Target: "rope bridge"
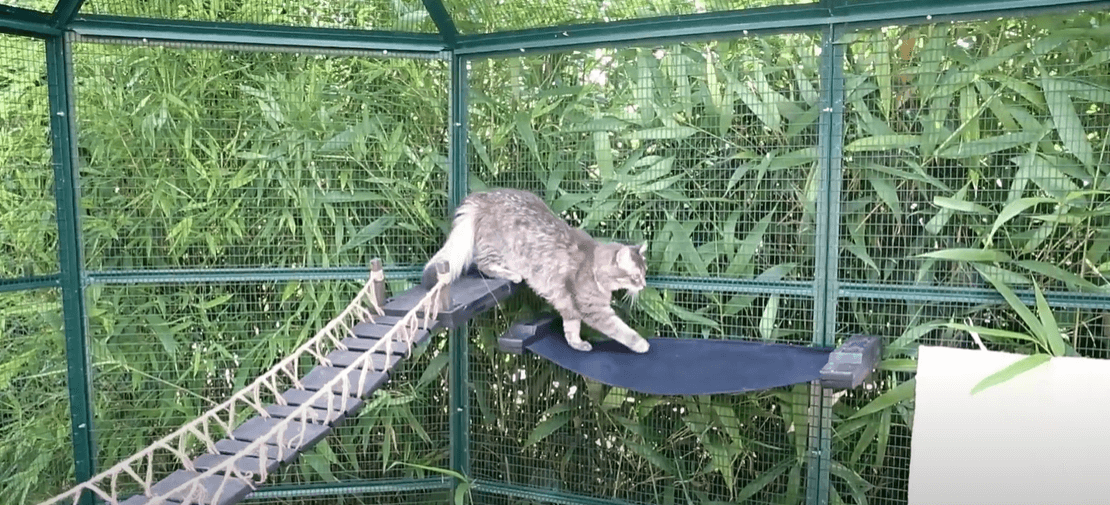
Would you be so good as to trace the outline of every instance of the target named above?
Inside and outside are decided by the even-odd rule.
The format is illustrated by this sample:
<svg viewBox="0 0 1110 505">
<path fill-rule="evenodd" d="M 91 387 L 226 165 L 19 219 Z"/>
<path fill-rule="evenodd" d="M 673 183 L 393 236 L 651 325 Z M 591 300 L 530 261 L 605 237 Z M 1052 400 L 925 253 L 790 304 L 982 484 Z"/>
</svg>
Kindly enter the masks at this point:
<svg viewBox="0 0 1110 505">
<path fill-rule="evenodd" d="M 379 260 L 374 260 L 369 280 L 343 311 L 292 353 L 227 400 L 144 449 L 99 474 L 40 505 L 75 504 L 88 492 L 110 505 L 158 505 L 162 504 L 231 505 L 243 499 L 282 464 L 287 463 L 322 439 L 330 429 L 361 408 L 364 399 L 388 380 L 388 371 L 438 328 L 457 326 L 511 294 L 514 286 L 507 281 L 467 276 L 449 284 L 445 263 L 438 266 L 438 282 L 430 289 L 414 288 L 386 302 L 384 295 L 384 274 Z M 180 469 L 159 480 L 155 478 L 168 463 L 158 456 L 166 451 L 172 456 L 172 463 Z M 315 366 L 303 377 L 298 374 L 302 358 Z M 201 447 L 207 451 L 197 458 L 190 455 Z"/>
</svg>

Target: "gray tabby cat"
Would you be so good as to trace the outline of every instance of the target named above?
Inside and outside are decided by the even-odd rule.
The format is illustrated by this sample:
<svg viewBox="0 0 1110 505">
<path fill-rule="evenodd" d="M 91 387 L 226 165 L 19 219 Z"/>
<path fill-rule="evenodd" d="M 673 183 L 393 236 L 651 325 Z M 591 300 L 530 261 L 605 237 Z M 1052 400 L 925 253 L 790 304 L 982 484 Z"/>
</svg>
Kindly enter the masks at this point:
<svg viewBox="0 0 1110 505">
<path fill-rule="evenodd" d="M 591 345 L 580 338 L 580 326 L 582 321 L 639 354 L 648 351 L 651 344 L 618 317 L 610 304 L 612 292 L 623 289 L 635 294 L 645 287 L 645 244 L 638 247 L 614 243 L 599 243 L 582 230 L 573 228 L 554 214 L 540 198 L 530 192 L 510 189 L 499 189 L 468 195 L 457 209 L 451 231 L 443 247 L 431 258 L 423 273 L 423 286 L 429 287 L 435 284 L 435 263 L 445 260 L 449 263 L 452 279 L 458 278 L 474 263 L 485 275 L 517 282 L 525 281 L 536 293 L 549 302 L 562 317 L 565 337 L 570 346 L 581 351 L 591 351 Z"/>
</svg>

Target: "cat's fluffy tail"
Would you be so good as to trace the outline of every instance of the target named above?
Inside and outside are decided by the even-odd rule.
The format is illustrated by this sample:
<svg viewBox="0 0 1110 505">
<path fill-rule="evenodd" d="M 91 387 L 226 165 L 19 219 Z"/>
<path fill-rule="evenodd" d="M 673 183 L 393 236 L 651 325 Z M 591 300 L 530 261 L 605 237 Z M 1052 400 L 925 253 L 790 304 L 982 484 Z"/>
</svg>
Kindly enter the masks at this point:
<svg viewBox="0 0 1110 505">
<path fill-rule="evenodd" d="M 429 260 L 423 271 L 421 285 L 428 290 L 436 284 L 437 278 L 435 264 L 444 260 L 448 262 L 452 281 L 460 277 L 469 267 L 473 260 L 474 245 L 476 232 L 474 210 L 472 206 L 464 204 L 456 211 L 452 229 L 443 247 Z"/>
</svg>

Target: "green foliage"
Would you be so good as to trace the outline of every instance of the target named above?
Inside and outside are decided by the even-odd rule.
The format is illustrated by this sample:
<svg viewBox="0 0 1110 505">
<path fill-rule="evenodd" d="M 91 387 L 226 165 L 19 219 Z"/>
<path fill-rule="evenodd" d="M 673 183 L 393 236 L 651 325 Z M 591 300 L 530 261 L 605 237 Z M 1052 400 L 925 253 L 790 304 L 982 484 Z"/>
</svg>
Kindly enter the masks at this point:
<svg viewBox="0 0 1110 505">
<path fill-rule="evenodd" d="M 820 281 L 825 251 L 817 250 L 825 158 L 838 147 L 818 144 L 823 91 L 845 96 L 837 281 L 843 286 L 997 292 L 1002 303 L 839 297 L 835 314 L 838 334 L 867 333 L 890 336 L 875 383 L 835 397 L 830 471 L 831 503 L 904 502 L 918 345 L 973 346 L 973 335 L 993 350 L 1110 358 L 1105 313 L 1054 306 L 1061 291 L 1105 297 L 1110 263 L 1107 166 L 1110 93 L 1107 14 L 875 29 L 845 36 L 844 82 L 821 82 L 817 33 L 471 61 L 469 128 L 470 189 L 508 185 L 537 191 L 566 219 L 605 239 L 649 243 L 649 268 L 656 279 L 724 287 L 718 290 L 648 288 L 621 308 L 641 333 L 690 338 L 738 338 L 808 344 L 820 335 L 811 294 L 785 294 Z M 418 266 L 434 251 L 447 227 L 447 75 L 445 62 L 76 43 L 75 55 L 84 257 L 89 270 L 363 266 L 374 256 L 397 268 Z M 813 417 L 808 386 L 726 397 L 659 398 L 592 383 L 533 358 L 506 356 L 496 350 L 495 336 L 513 319 L 541 305 L 524 295 L 472 327 L 472 477 L 648 503 L 799 503 L 805 500 Z M 350 298 L 352 283 L 294 281 L 95 285 L 87 288 L 99 464 L 116 462 L 221 400 L 313 333 Z M 27 502 L 52 493 L 73 477 L 57 296 L 31 292 L 4 296 L 5 345 L 1 346 L 0 400 L 0 462 L 5 463 L 0 492 Z M 275 480 L 290 485 L 438 476 L 449 463 L 446 339 L 436 338 L 347 424 Z M 42 44 L 0 37 L 0 220 L 4 221 L 0 273 L 8 277 L 57 270 Z M 316 9 L 278 9 L 264 2 L 90 2 L 87 11 L 125 15 L 427 31 L 432 28 L 418 2 L 331 2 Z M 539 23 L 532 7 L 447 2 L 466 33 Z M 552 19 L 583 21 L 685 13 L 693 4 L 663 0 L 581 8 L 548 4 Z M 733 291 L 738 280 L 773 288 L 759 293 Z M 991 379 L 986 386 L 1044 358 L 1035 356 Z M 435 499 L 475 500 L 480 491 L 461 486 L 460 494 Z"/>
<path fill-rule="evenodd" d="M 444 65 L 434 61 L 385 60 L 177 50 L 163 48 L 84 46 L 77 56 L 77 88 L 83 162 L 83 230 L 88 267 L 98 269 L 166 268 L 228 266 L 277 267 L 320 267 L 366 265 L 373 256 L 392 266 L 421 264 L 439 240 L 446 202 Z M 397 86 L 397 82 L 424 82 L 425 86 Z"/>
<path fill-rule="evenodd" d="M 121 16 L 129 16 L 160 19 L 173 19 L 301 26 L 415 32 L 436 32 L 435 28 L 421 2 L 409 0 L 343 0 L 294 4 L 272 0 L 259 0 L 247 2 L 239 2 L 200 0 L 167 0 L 134 2 L 129 0 L 88 0 L 82 8 L 83 12 Z"/>
<path fill-rule="evenodd" d="M 34 503 L 45 498 L 72 477 L 74 471 L 65 357 L 60 297 L 55 289 L 0 294 L 0 331 L 4 336 L 0 343 L 0 490 L 4 503 Z"/>
<path fill-rule="evenodd" d="M 535 9 L 533 4 L 518 0 L 496 3 L 491 3 L 472 0 L 444 0 L 444 4 L 460 32 L 467 34 L 497 32 L 541 27 L 615 21 L 671 15 L 683 15 L 779 5 L 809 3 L 814 0 L 709 0 L 702 2 L 691 2 L 680 0 L 635 0 L 606 3 L 583 2 L 575 0 L 560 0 L 545 2 L 543 11 Z"/>
<path fill-rule="evenodd" d="M 0 35 L 0 174 L 4 178 L 0 182 L 0 260 L 0 277 L 10 278 L 53 273 L 58 271 L 57 232 L 53 194 L 54 177 L 50 158 L 49 117 L 45 70 L 45 47 L 41 41 Z"/>
</svg>

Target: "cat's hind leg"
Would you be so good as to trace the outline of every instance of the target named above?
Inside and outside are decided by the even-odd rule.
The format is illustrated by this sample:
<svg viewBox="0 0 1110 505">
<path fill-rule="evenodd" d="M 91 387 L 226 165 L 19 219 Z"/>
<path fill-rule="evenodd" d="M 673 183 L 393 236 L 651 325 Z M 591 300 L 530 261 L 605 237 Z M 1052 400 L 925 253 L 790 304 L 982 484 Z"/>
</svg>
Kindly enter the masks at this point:
<svg viewBox="0 0 1110 505">
<path fill-rule="evenodd" d="M 568 344 L 573 348 L 577 350 L 586 352 L 592 350 L 592 345 L 588 342 L 582 340 L 580 334 L 581 324 L 581 320 L 575 319 L 569 319 L 564 317 L 563 324 L 564 335 Z"/>
<path fill-rule="evenodd" d="M 520 275 L 499 266 L 486 264 L 488 265 L 480 265 L 479 268 L 482 272 L 488 276 L 508 280 L 514 283 L 519 283 L 523 281 L 523 277 Z"/>
</svg>

